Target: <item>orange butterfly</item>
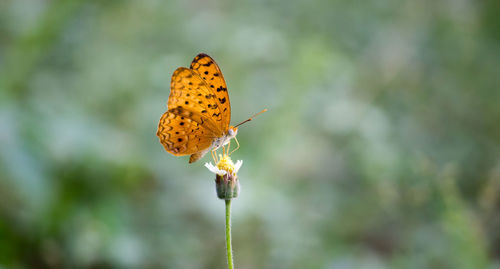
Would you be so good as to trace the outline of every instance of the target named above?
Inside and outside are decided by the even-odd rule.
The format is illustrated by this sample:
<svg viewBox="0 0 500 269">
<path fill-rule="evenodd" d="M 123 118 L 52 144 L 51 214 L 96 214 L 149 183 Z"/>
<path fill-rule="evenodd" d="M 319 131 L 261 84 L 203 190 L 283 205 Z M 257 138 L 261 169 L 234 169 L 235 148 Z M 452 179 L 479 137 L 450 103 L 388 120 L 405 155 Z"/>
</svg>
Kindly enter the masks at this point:
<svg viewBox="0 0 500 269">
<path fill-rule="evenodd" d="M 217 149 L 229 143 L 231 139 L 236 137 L 238 131 L 237 126 L 251 120 L 253 117 L 235 126 L 230 126 L 231 110 L 226 84 L 219 67 L 211 57 L 202 53 L 195 57 L 189 68 L 180 67 L 173 73 L 171 81 L 171 90 L 167 105 L 169 109 L 161 117 L 158 127 L 157 134 L 166 151 L 176 156 L 191 155 L 188 163 L 193 163 L 202 157 L 212 148 L 212 157 Z"/>
</svg>

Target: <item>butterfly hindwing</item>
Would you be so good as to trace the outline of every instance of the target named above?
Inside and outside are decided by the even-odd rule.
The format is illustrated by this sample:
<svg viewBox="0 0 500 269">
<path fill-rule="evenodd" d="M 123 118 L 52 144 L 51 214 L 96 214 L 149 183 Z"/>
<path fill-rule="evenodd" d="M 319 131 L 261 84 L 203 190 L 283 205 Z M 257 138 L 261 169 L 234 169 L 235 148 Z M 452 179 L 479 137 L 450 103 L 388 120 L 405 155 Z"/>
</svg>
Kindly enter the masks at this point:
<svg viewBox="0 0 500 269">
<path fill-rule="evenodd" d="M 178 111 L 170 110 L 163 114 L 160 120 L 157 132 L 157 135 L 160 139 L 160 141 L 168 152 L 174 155 L 179 156 L 192 154 L 209 149 L 214 138 L 213 134 L 207 129 L 202 126 L 197 122 L 189 118 L 176 113 Z"/>
</svg>

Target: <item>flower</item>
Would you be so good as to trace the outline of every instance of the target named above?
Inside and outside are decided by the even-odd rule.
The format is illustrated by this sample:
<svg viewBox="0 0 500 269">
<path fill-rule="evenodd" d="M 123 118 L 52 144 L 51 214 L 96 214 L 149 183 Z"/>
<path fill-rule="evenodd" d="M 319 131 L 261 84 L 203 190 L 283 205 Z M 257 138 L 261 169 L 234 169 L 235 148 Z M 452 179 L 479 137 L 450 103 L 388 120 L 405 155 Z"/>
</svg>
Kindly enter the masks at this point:
<svg viewBox="0 0 500 269">
<path fill-rule="evenodd" d="M 220 160 L 215 166 L 211 163 L 205 163 L 205 167 L 206 167 L 212 172 L 218 175 L 222 176 L 227 174 L 228 172 L 232 174 L 237 174 L 238 170 L 242 167 L 243 160 L 238 160 L 235 165 L 228 155 L 224 155 Z"/>
<path fill-rule="evenodd" d="M 221 156 L 219 155 L 221 160 L 217 162 L 215 166 L 211 163 L 205 163 L 205 167 L 212 172 L 216 174 L 216 188 L 217 194 L 220 199 L 229 200 L 238 196 L 239 192 L 239 184 L 237 174 L 238 170 L 242 167 L 243 160 L 238 160 L 235 165 L 228 155 Z"/>
</svg>

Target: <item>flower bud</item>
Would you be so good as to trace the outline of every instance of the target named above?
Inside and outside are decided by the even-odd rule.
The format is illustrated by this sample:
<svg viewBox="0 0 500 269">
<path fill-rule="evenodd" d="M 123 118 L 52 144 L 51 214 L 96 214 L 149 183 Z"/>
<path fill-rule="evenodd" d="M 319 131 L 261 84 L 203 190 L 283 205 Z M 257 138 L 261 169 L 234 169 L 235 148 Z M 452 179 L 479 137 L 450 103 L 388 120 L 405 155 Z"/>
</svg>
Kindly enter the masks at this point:
<svg viewBox="0 0 500 269">
<path fill-rule="evenodd" d="M 235 198 L 238 196 L 239 192 L 239 182 L 237 179 L 237 175 L 226 174 L 225 176 L 216 175 L 216 189 L 217 195 L 219 199 L 227 200 L 230 199 Z"/>
</svg>

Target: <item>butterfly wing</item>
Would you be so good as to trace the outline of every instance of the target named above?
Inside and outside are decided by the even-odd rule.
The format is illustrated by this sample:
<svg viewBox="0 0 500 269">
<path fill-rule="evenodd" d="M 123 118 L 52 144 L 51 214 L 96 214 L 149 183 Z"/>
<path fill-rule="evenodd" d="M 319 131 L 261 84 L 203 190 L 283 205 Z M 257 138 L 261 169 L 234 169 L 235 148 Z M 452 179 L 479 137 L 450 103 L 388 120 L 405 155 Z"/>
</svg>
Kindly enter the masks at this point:
<svg viewBox="0 0 500 269">
<path fill-rule="evenodd" d="M 191 155 L 190 163 L 200 159 L 209 149 L 214 139 L 223 135 L 224 131 L 221 129 L 222 115 L 221 109 L 215 95 L 208 89 L 208 85 L 194 70 L 181 67 L 176 70 L 172 75 L 170 96 L 167 104 L 169 109 L 161 118 L 158 127 L 157 135 L 160 139 L 160 141 L 168 152 L 176 156 Z"/>
<path fill-rule="evenodd" d="M 227 133 L 229 127 L 231 115 L 231 111 L 229 98 L 226 83 L 219 67 L 213 59 L 209 56 L 205 54 L 201 53 L 195 57 L 190 66 L 190 68 L 198 73 L 201 78 L 205 81 L 209 88 L 216 97 L 218 104 L 220 108 L 220 113 L 222 113 L 222 120 L 220 123 L 221 128 Z"/>
<path fill-rule="evenodd" d="M 171 109 L 164 113 L 161 118 L 158 126 L 157 135 L 165 149 L 170 153 L 176 156 L 180 156 L 198 153 L 207 150 L 211 145 L 214 138 L 212 132 L 204 127 L 196 121 L 188 117 L 188 114 L 178 109 Z"/>
<path fill-rule="evenodd" d="M 221 128 L 221 124 L 224 114 L 215 94 L 209 89 L 205 81 L 194 71 L 188 68 L 180 67 L 173 73 L 171 83 L 171 91 L 168 102 L 168 109 L 180 108 L 191 113 L 189 117 L 213 133 L 213 135 L 219 137 L 223 135 L 227 130 Z"/>
<path fill-rule="evenodd" d="M 177 156 L 190 155 L 190 163 L 195 162 L 208 152 L 215 138 L 219 138 L 227 133 L 229 126 L 231 113 L 226 83 L 219 68 L 213 59 L 205 54 L 200 54 L 192 61 L 190 69 L 181 67 L 176 70 L 172 76 L 171 85 L 171 90 L 168 102 L 168 111 L 164 113 L 160 120 L 157 132 L 160 141 L 168 152 Z"/>
</svg>

